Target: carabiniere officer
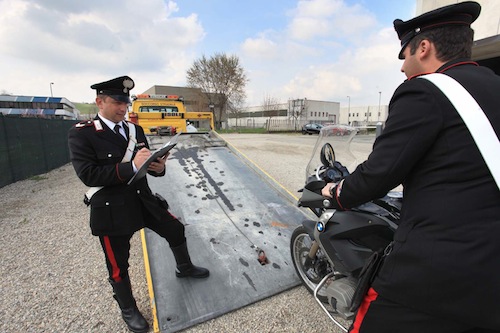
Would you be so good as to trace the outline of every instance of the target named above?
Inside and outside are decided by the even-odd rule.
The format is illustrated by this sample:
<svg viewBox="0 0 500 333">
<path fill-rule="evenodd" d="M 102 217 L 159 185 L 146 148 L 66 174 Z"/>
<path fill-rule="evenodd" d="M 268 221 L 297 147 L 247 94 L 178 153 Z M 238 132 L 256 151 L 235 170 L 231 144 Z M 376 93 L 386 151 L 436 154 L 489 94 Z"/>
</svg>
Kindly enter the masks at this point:
<svg viewBox="0 0 500 333">
<path fill-rule="evenodd" d="M 128 270 L 128 263 L 131 238 L 135 232 L 145 227 L 149 228 L 165 239 L 170 245 L 177 264 L 175 273 L 177 277 L 207 278 L 210 272 L 205 268 L 194 266 L 191 261 L 186 242 L 184 225 L 175 217 L 169 213 L 166 201 L 158 195 L 153 194 L 145 177 L 126 185 L 151 154 L 145 134 L 142 127 L 124 120 L 130 102 L 129 93 L 134 87 L 134 81 L 127 75 L 90 86 L 97 91 L 96 104 L 100 112 L 93 120 L 80 122 L 69 130 L 69 144 L 71 161 L 78 176 L 84 184 L 91 187 L 85 196 L 85 201 L 90 207 L 90 227 L 93 235 L 99 237 L 109 274 L 109 281 L 113 289 L 115 298 L 121 310 L 122 316 L 129 329 L 134 332 L 148 332 L 149 325 L 138 309 L 132 293 Z M 149 165 L 148 172 L 151 176 L 159 177 L 165 174 L 166 155 Z"/>
</svg>

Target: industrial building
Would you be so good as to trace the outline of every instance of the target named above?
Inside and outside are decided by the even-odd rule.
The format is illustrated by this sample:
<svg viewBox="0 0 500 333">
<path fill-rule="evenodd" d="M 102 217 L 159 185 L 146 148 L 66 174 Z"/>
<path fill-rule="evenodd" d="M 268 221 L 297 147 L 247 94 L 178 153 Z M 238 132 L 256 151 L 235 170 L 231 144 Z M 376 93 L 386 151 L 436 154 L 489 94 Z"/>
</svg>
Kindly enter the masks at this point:
<svg viewBox="0 0 500 333">
<path fill-rule="evenodd" d="M 0 113 L 6 115 L 14 115 L 24 117 L 57 118 L 74 120 L 79 118 L 80 113 L 73 103 L 63 97 L 28 96 L 6 95 L 0 95 Z"/>
</svg>

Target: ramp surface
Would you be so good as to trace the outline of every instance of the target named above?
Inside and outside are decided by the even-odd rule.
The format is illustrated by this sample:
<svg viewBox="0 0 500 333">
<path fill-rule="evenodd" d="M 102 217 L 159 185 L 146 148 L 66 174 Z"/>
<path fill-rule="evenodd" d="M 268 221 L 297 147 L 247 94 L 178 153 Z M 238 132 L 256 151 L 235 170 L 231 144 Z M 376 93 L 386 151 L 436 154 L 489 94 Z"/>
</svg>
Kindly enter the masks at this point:
<svg viewBox="0 0 500 333">
<path fill-rule="evenodd" d="M 289 240 L 294 228 L 307 218 L 286 193 L 279 191 L 263 173 L 254 171 L 238 153 L 226 147 L 208 147 L 201 137 L 182 136 L 178 145 L 172 152 L 167 162 L 167 174 L 163 177 L 148 179 L 153 192 L 158 192 L 169 201 L 171 212 L 185 224 L 189 250 L 194 263 L 209 268 L 211 273 L 209 279 L 175 278 L 175 262 L 167 241 L 146 228 L 145 234 L 156 312 L 157 329 L 161 332 L 174 332 L 221 315 L 293 287 L 299 284 L 289 252 Z M 264 266 L 258 260 L 258 247 L 266 253 L 268 261 Z"/>
</svg>

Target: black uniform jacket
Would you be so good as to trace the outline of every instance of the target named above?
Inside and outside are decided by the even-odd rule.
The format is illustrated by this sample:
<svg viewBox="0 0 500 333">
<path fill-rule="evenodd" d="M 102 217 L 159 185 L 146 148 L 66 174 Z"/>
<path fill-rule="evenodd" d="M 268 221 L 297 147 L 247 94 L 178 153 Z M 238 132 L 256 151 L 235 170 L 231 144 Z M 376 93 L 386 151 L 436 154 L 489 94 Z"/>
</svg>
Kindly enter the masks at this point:
<svg viewBox="0 0 500 333">
<path fill-rule="evenodd" d="M 391 99 L 388 118 L 383 133 L 377 138 L 371 155 L 344 182 L 339 201 L 345 207 L 351 207 L 378 197 L 400 184 L 404 186 L 404 198 L 400 225 L 395 235 L 394 247 L 374 283 L 374 289 L 381 295 L 398 303 L 426 312 L 461 322 L 484 325 L 492 329 L 500 330 L 500 192 L 477 147 L 460 116 L 442 92 L 428 80 L 412 78 L 399 86 Z M 438 70 L 454 78 L 468 90 L 482 108 L 492 125 L 496 134 L 500 138 L 500 78 L 490 70 L 469 61 L 458 60 L 446 64 Z"/>
<path fill-rule="evenodd" d="M 69 131 L 69 144 L 71 161 L 78 176 L 84 184 L 90 187 L 104 186 L 105 187 L 93 195 L 91 202 L 90 224 L 93 235 L 123 235 L 130 234 L 144 227 L 147 220 L 153 218 L 160 220 L 164 210 L 159 206 L 156 198 L 152 193 L 145 177 L 135 182 L 131 185 L 126 185 L 134 174 L 132 162 L 120 163 L 126 151 L 128 143 L 96 117 L 93 121 L 82 122 L 72 127 Z M 141 127 L 128 122 L 128 126 L 136 126 L 136 152 L 144 147 L 148 148 L 148 142 Z M 160 174 L 151 174 L 155 176 L 163 176 L 165 171 Z M 95 126 L 94 121 L 97 121 L 100 125 Z"/>
</svg>

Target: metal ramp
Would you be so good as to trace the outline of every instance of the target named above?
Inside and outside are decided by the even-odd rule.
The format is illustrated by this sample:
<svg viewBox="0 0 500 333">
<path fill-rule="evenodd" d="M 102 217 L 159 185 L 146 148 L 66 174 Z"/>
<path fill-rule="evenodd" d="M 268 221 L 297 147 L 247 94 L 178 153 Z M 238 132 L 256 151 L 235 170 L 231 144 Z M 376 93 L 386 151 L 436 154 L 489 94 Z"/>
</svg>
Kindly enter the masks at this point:
<svg viewBox="0 0 500 333">
<path fill-rule="evenodd" d="M 208 135 L 183 135 L 167 161 L 167 175 L 157 178 L 149 177 L 148 181 L 153 191 L 161 194 L 169 202 L 171 212 L 185 224 L 189 250 L 194 263 L 209 268 L 211 273 L 209 279 L 175 278 L 175 262 L 167 242 L 152 231 L 145 229 L 143 236 L 147 271 L 153 310 L 155 332 L 175 332 L 216 317 L 288 289 L 299 284 L 289 252 L 289 240 L 294 228 L 308 216 L 296 206 L 296 199 L 235 149 L 213 132 Z M 268 260 L 263 265 L 259 259 L 259 248 L 265 252 Z"/>
</svg>

